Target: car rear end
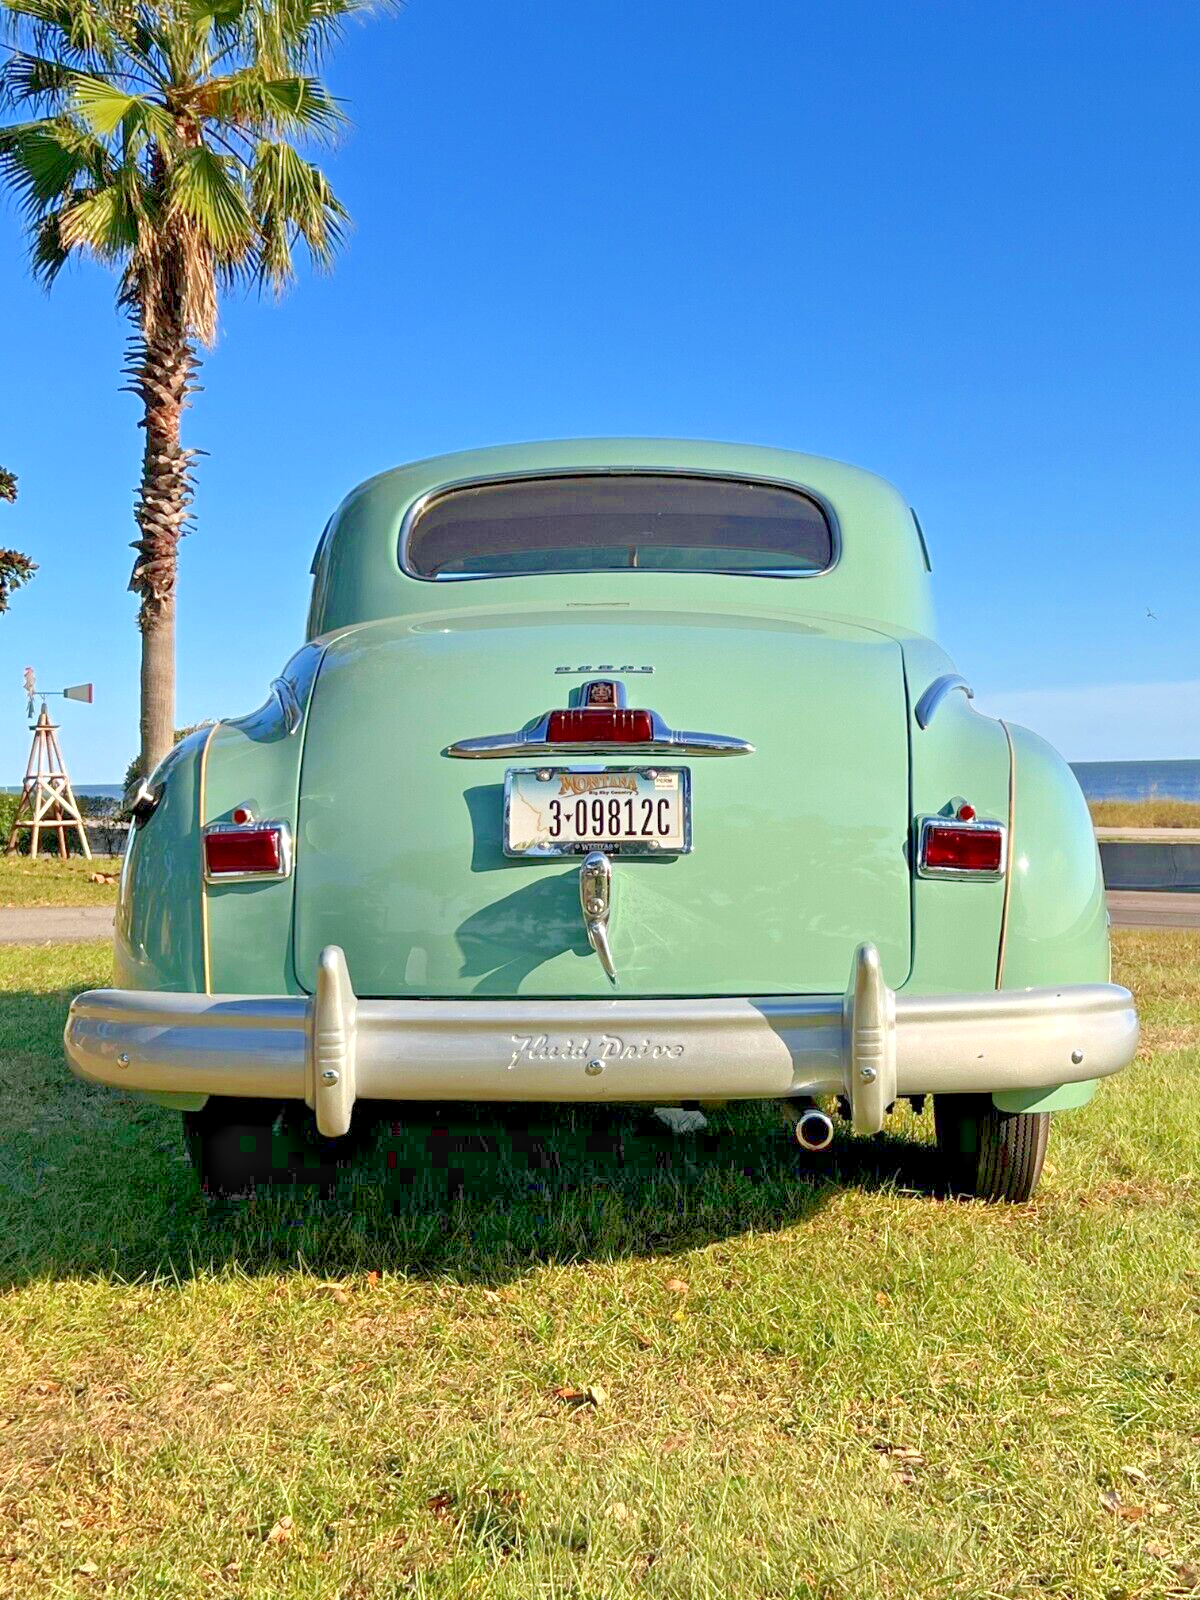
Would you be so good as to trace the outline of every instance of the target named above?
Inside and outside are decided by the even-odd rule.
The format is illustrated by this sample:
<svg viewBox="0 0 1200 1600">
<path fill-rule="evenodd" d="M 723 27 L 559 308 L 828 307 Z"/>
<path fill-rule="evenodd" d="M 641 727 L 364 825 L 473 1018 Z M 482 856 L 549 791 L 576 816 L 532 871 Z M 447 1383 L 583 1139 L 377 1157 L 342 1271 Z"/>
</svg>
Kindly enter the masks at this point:
<svg viewBox="0 0 1200 1600">
<path fill-rule="evenodd" d="M 1078 1093 L 1129 1059 L 1137 1031 L 1129 996 L 1106 983 L 1107 939 L 1090 830 L 1083 842 L 1054 758 L 1030 746 L 1028 823 L 1019 822 L 1020 736 L 969 709 L 966 686 L 930 638 L 925 549 L 904 503 L 876 479 L 825 463 L 815 486 L 802 458 L 677 446 L 547 447 L 475 474 L 431 462 L 351 496 L 318 552 L 311 637 L 256 715 L 203 732 L 158 780 L 127 862 L 117 931 L 120 989 L 79 997 L 66 1032 L 71 1063 L 86 1076 L 177 1099 L 195 1117 L 226 1101 L 306 1101 L 324 1135 L 344 1135 L 358 1102 L 414 1099 L 683 1101 L 777 1096 L 800 1108 L 836 1096 L 861 1132 L 876 1131 L 900 1096 L 1017 1097 L 1007 1115 L 1042 1115 L 1046 1096 Z M 1068 907 L 1035 954 L 1040 906 L 1028 865 L 1059 879 Z"/>
</svg>

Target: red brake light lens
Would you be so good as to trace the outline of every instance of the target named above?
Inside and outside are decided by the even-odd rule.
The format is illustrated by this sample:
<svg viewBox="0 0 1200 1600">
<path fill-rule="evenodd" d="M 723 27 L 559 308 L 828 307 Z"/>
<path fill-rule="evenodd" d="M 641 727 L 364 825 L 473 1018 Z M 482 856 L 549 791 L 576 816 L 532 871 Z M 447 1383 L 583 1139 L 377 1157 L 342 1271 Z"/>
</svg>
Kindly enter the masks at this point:
<svg viewBox="0 0 1200 1600">
<path fill-rule="evenodd" d="M 1002 869 L 1004 857 L 1004 830 L 999 824 L 966 826 L 952 822 L 929 822 L 922 831 L 921 870 L 932 872 L 977 873 L 998 874 Z"/>
<path fill-rule="evenodd" d="M 204 837 L 205 866 L 208 877 L 261 874 L 282 875 L 284 868 L 284 849 L 281 829 L 276 826 L 260 826 L 209 831 Z"/>
<path fill-rule="evenodd" d="M 587 707 L 553 711 L 549 716 L 547 743 L 602 743 L 635 744 L 650 742 L 654 736 L 651 712 L 611 707 Z"/>
</svg>

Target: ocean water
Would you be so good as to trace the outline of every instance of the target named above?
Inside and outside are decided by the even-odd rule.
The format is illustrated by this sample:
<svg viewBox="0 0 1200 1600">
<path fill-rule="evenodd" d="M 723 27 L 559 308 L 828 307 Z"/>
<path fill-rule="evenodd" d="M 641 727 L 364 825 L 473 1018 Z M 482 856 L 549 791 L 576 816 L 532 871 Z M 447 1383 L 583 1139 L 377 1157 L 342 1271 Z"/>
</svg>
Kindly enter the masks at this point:
<svg viewBox="0 0 1200 1600">
<path fill-rule="evenodd" d="M 1200 802 L 1200 759 L 1180 760 L 1081 762 L 1071 764 L 1087 800 L 1139 800 L 1158 798 Z"/>
<path fill-rule="evenodd" d="M 77 796 L 87 796 L 97 798 L 122 798 L 124 790 L 120 784 L 100 784 L 72 783 L 72 789 Z M 23 786 L 17 785 L 0 786 L 0 794 L 20 794 Z"/>
<path fill-rule="evenodd" d="M 1200 802 L 1200 760 L 1078 762 L 1071 765 L 1086 797 L 1090 800 L 1138 800 L 1158 797 Z M 124 792 L 121 785 L 80 783 L 74 786 L 77 795 L 120 799 Z M 0 787 L 0 793 L 20 793 L 20 786 Z"/>
</svg>

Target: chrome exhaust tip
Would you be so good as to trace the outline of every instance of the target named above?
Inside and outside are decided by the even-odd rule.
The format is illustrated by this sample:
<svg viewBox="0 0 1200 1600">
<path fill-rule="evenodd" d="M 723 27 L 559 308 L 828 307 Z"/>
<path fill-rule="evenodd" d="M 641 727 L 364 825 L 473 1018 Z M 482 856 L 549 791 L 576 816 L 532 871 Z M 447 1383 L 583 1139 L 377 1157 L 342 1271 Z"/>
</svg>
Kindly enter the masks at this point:
<svg viewBox="0 0 1200 1600">
<path fill-rule="evenodd" d="M 832 1144 L 834 1136 L 834 1124 L 826 1113 L 816 1108 L 810 1108 L 805 1110 L 794 1124 L 794 1136 L 800 1147 L 811 1153 L 824 1151 Z"/>
</svg>

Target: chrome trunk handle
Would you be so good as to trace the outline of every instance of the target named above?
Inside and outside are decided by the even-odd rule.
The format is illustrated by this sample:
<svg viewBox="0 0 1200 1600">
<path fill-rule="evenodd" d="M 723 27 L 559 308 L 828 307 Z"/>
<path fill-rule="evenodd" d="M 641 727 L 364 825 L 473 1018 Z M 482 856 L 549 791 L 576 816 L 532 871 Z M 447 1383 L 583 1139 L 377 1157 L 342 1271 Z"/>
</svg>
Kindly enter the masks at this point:
<svg viewBox="0 0 1200 1600">
<path fill-rule="evenodd" d="M 592 851 L 584 859 L 579 872 L 579 893 L 586 934 L 590 945 L 597 955 L 606 974 L 615 985 L 617 978 L 608 935 L 612 891 L 612 867 L 609 859 L 602 851 Z"/>
</svg>

